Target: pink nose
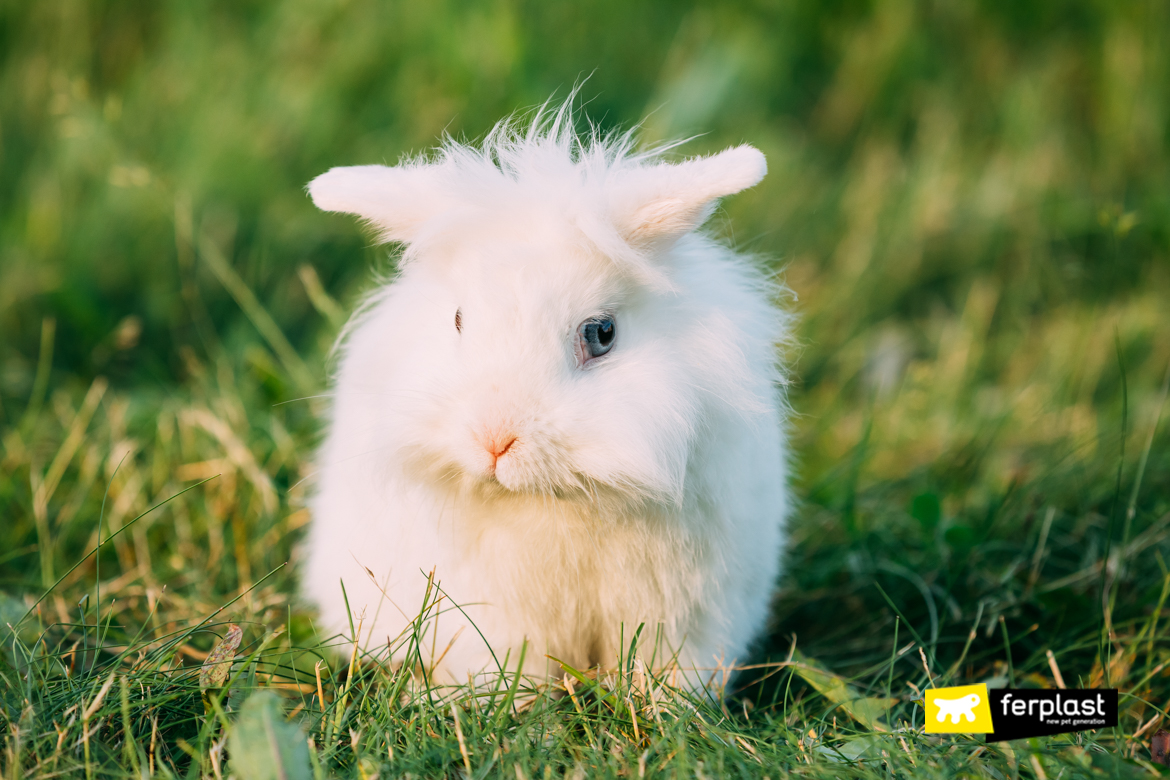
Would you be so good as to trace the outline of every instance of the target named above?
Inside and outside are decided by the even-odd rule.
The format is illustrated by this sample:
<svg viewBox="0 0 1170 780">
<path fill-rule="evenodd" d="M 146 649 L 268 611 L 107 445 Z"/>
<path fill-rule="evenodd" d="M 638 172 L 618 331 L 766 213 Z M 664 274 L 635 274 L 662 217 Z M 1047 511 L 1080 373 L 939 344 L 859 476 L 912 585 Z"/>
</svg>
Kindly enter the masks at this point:
<svg viewBox="0 0 1170 780">
<path fill-rule="evenodd" d="M 500 434 L 490 435 L 484 439 L 483 444 L 485 449 L 492 458 L 491 469 L 494 471 L 498 459 L 508 452 L 518 438 L 512 433 L 498 433 Z"/>
</svg>

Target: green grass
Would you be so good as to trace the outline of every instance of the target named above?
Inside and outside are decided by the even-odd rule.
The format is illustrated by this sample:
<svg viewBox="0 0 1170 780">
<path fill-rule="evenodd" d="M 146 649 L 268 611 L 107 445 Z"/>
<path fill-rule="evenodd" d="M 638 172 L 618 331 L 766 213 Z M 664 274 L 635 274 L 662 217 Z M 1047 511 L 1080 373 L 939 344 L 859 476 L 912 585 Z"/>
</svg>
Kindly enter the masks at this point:
<svg viewBox="0 0 1170 780">
<path fill-rule="evenodd" d="M 389 777 L 732 776 L 1052 778 L 1148 776 L 1149 740 L 1170 707 L 1170 436 L 1166 392 L 1170 352 L 1170 18 L 1162 3 L 1048 2 L 535 3 L 111 3 L 0 3 L 0 743 L 3 777 L 263 776 L 272 742 L 286 757 L 285 776 Z M 319 636 L 295 593 L 301 535 L 332 343 L 345 315 L 388 260 L 348 220 L 313 211 L 302 186 L 330 165 L 378 162 L 431 145 L 444 130 L 474 139 L 504 114 L 565 92 L 587 74 L 585 112 L 608 128 L 643 122 L 648 142 L 703 132 L 683 149 L 693 155 L 747 140 L 768 154 L 770 177 L 727 204 L 712 226 L 777 270 L 795 293 L 798 332 L 789 354 L 798 511 L 770 631 L 725 705 L 686 694 L 630 658 L 611 674 L 569 671 L 574 695 L 508 678 L 488 692 L 432 688 L 419 670 L 392 670 L 363 655 L 352 663 L 348 638 Z M 1122 690 L 1119 728 L 1004 744 L 922 734 L 921 690 L 933 683 L 1054 686 L 1057 669 L 1068 687 L 1105 685 Z M 244 630 L 229 686 L 203 694 L 199 667 L 231 623 Z"/>
</svg>

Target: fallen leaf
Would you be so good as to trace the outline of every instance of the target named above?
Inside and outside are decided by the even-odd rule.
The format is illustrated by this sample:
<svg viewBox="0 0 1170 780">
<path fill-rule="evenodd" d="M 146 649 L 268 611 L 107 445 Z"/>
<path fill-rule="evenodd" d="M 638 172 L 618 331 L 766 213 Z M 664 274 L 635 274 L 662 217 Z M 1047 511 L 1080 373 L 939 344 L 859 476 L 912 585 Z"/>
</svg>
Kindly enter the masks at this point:
<svg viewBox="0 0 1170 780">
<path fill-rule="evenodd" d="M 241 643 L 242 637 L 242 628 L 235 624 L 230 624 L 226 633 L 207 656 L 200 670 L 199 683 L 201 691 L 206 691 L 223 687 L 227 680 L 235 654 Z"/>
<path fill-rule="evenodd" d="M 793 665 L 794 671 L 822 695 L 835 704 L 868 729 L 875 731 L 887 731 L 886 727 L 878 720 L 896 703 L 898 699 L 884 698 L 864 697 L 843 679 L 824 668 L 819 662 L 796 653 L 793 658 L 797 663 Z"/>
</svg>

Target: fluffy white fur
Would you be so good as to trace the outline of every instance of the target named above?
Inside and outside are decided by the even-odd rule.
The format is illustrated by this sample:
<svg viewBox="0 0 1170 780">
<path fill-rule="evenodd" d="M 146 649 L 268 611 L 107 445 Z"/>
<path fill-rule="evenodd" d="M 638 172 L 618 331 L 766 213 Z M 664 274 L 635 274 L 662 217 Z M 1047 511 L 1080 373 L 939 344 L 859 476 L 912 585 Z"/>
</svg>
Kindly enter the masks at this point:
<svg viewBox="0 0 1170 780">
<path fill-rule="evenodd" d="M 722 197 L 755 185 L 767 171 L 763 155 L 749 145 L 672 165 L 658 153 L 633 153 L 630 137 L 578 139 L 564 109 L 520 132 L 503 122 L 478 149 L 449 141 L 434 157 L 397 165 L 333 168 L 308 186 L 317 207 L 358 215 L 387 240 L 405 245 L 398 273 L 353 321 L 342 349 L 328 436 L 320 451 L 303 583 L 328 630 L 350 633 L 341 580 L 354 614 L 364 614 L 362 640 L 371 650 L 403 635 L 420 609 L 429 571 L 458 605 L 427 626 L 423 658 L 436 679 L 457 682 L 496 668 L 508 656 L 513 667 L 526 640 L 525 674 L 560 674 L 549 655 L 578 667 L 613 666 L 639 624 L 687 669 L 712 669 L 739 661 L 764 626 L 778 569 L 789 495 L 775 344 L 784 337 L 784 319 L 759 273 L 728 248 L 695 232 Z M 577 337 L 580 323 L 603 312 L 615 318 L 617 337 L 609 354 L 580 366 Z M 490 453 L 514 436 L 514 443 L 497 459 Z"/>
</svg>

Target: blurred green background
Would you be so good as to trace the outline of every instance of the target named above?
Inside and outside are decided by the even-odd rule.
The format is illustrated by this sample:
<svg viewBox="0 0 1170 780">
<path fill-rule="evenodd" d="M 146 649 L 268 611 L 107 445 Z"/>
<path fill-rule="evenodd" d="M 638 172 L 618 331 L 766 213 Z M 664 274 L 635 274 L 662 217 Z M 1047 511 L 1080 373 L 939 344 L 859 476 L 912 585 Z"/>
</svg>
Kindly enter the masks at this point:
<svg viewBox="0 0 1170 780">
<path fill-rule="evenodd" d="M 0 426 L 4 441 L 0 583 L 18 591 L 47 585 L 90 545 L 106 484 L 110 528 L 199 477 L 224 474 L 188 507 L 169 509 L 124 535 L 101 572 L 121 572 L 128 605 L 162 583 L 202 604 L 242 588 L 295 553 L 320 404 L 290 401 L 325 389 L 329 350 L 340 320 L 389 260 L 348 218 L 316 212 L 303 186 L 330 166 L 384 162 L 433 146 L 444 133 L 475 140 L 502 117 L 581 87 L 582 114 L 608 129 L 641 124 L 646 142 L 694 136 L 681 151 L 694 155 L 748 142 L 766 152 L 771 171 L 762 185 L 729 201 L 712 226 L 777 270 L 793 291 L 797 339 L 788 353 L 800 511 L 776 631 L 831 635 L 848 627 L 842 615 L 871 616 L 873 637 L 889 632 L 893 617 L 868 583 L 880 577 L 938 642 L 948 626 L 1006 615 L 1024 627 L 1047 614 L 1101 615 L 1093 567 L 1111 544 L 1125 547 L 1170 510 L 1170 446 L 1156 423 L 1170 351 L 1170 7 L 1156 0 L 882 0 L 372 2 L 315 0 L 204 2 L 5 1 L 0 7 Z M 1130 603 L 1138 615 L 1161 587 L 1152 551 L 1167 548 L 1161 530 L 1146 540 Z M 1041 599 L 1037 579 L 1059 583 Z"/>
<path fill-rule="evenodd" d="M 363 239 L 350 221 L 316 213 L 304 194 L 305 182 L 332 165 L 395 161 L 401 154 L 431 147 L 444 132 L 474 140 L 504 116 L 566 92 L 585 77 L 583 111 L 606 128 L 643 122 L 649 142 L 702 133 L 684 151 L 696 154 L 747 141 L 766 151 L 772 170 L 764 185 L 728 204 L 738 244 L 790 265 L 808 349 L 800 374 L 804 385 L 816 385 L 858 338 L 868 342 L 880 324 L 910 324 L 910 353 L 929 351 L 929 322 L 963 309 L 973 288 L 979 290 L 992 336 L 1032 330 L 1036 317 L 1081 304 L 1097 311 L 1167 287 L 1170 203 L 1166 115 L 1170 94 L 1167 8 L 1159 2 L 638 2 L 311 2 L 151 3 L 146 2 L 6 2 L 0 14 L 0 310 L 5 366 L 1 390 L 17 412 L 31 388 L 43 316 L 57 318 L 54 377 L 109 375 L 117 386 L 183 381 L 179 348 L 212 349 L 200 336 L 201 311 L 213 325 L 203 338 L 232 341 L 246 325 L 238 306 L 185 249 L 190 232 L 209 226 L 223 237 L 234 265 L 296 346 L 309 351 L 320 325 L 294 271 L 311 262 L 328 289 L 348 303 L 368 275 Z M 142 323 L 135 346 L 119 351 L 117 327 L 129 316 Z M 994 373 L 1009 356 L 1005 348 L 988 355 L 980 370 Z"/>
</svg>

